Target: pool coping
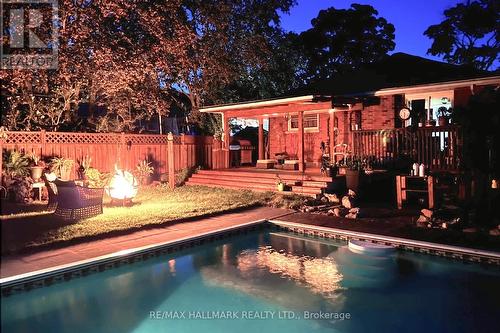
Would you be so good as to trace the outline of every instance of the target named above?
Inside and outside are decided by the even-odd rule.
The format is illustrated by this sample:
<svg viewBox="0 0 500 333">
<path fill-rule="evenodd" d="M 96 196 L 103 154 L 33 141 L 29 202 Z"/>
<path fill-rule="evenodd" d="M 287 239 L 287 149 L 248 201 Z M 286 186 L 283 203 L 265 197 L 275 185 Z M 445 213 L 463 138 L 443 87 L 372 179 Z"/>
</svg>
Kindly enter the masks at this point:
<svg viewBox="0 0 500 333">
<path fill-rule="evenodd" d="M 373 243 L 393 246 L 399 249 L 432 255 L 472 262 L 493 265 L 500 265 L 500 253 L 496 252 L 458 246 L 409 239 L 375 234 L 328 227 L 316 226 L 294 222 L 283 221 L 278 219 L 267 220 L 271 223 L 285 230 L 300 234 L 304 234 L 317 237 L 343 240 L 345 241 L 354 240 L 369 241 Z"/>
<path fill-rule="evenodd" d="M 0 279 L 0 288 L 3 296 L 18 291 L 40 287 L 64 280 L 68 280 L 75 277 L 79 277 L 88 273 L 106 270 L 124 264 L 136 262 L 160 255 L 169 254 L 199 245 L 230 237 L 236 234 L 257 230 L 259 227 L 263 228 L 268 219 L 260 219 L 253 221 L 247 222 L 236 225 L 202 233 L 192 236 L 188 236 L 163 242 L 132 248 L 127 250 L 123 250 L 100 256 L 34 271 L 11 276 Z"/>
<path fill-rule="evenodd" d="M 394 246 L 399 249 L 465 261 L 491 265 L 500 265 L 500 253 L 496 252 L 408 239 L 340 229 L 328 227 L 315 226 L 293 222 L 282 221 L 278 219 L 260 219 L 240 224 L 181 238 L 119 251 L 109 254 L 21 274 L 11 276 L 0 279 L 0 287 L 2 296 L 7 296 L 13 293 L 28 290 L 79 277 L 117 267 L 123 264 L 128 264 L 144 260 L 161 255 L 170 254 L 189 248 L 222 239 L 268 227 L 273 227 L 290 232 L 328 239 L 334 239 L 346 241 L 353 239 Z"/>
</svg>

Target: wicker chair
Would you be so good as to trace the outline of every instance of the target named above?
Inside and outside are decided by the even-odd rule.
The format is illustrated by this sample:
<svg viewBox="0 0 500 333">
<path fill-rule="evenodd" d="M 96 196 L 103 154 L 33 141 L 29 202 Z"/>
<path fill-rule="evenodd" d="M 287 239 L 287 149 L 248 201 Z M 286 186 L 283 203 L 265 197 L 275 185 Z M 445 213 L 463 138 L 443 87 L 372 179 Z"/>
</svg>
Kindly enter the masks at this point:
<svg viewBox="0 0 500 333">
<path fill-rule="evenodd" d="M 92 217 L 103 213 L 103 200 L 104 188 L 87 188 L 82 186 L 76 185 L 73 181 L 67 182 L 57 180 L 54 182 L 47 181 L 49 193 L 49 208 L 51 205 L 51 192 L 52 192 L 56 205 L 54 214 L 58 217 L 64 220 L 77 220 Z"/>
</svg>

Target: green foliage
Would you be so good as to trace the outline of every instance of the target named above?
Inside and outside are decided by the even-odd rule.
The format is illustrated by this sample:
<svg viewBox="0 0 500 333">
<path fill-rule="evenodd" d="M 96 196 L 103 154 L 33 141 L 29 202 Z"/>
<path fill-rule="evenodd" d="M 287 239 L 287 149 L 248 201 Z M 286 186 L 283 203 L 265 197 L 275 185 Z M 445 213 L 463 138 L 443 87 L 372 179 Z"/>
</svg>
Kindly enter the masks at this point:
<svg viewBox="0 0 500 333">
<path fill-rule="evenodd" d="M 55 157 L 51 159 L 51 170 L 57 174 L 60 178 L 64 173 L 70 172 L 70 171 L 73 166 L 74 162 L 72 159 L 68 159 L 64 157 Z"/>
<path fill-rule="evenodd" d="M 138 179 L 139 183 L 143 184 L 147 179 L 150 176 L 154 173 L 154 168 L 151 164 L 153 163 L 146 161 L 148 160 L 144 160 L 140 161 L 136 168 L 135 173 L 135 177 Z"/>
<path fill-rule="evenodd" d="M 433 40 L 432 44 L 427 53 L 437 56 L 443 56 L 444 60 L 450 63 L 457 64 L 468 64 L 482 70 L 489 70 L 498 58 L 500 51 L 500 37 L 499 33 L 500 25 L 500 2 L 493 0 L 477 0 L 464 3 L 460 3 L 455 6 L 444 11 L 445 19 L 440 23 L 429 27 L 423 34 Z"/>
<path fill-rule="evenodd" d="M 355 69 L 364 64 L 379 60 L 395 47 L 395 27 L 383 18 L 378 16 L 378 12 L 370 5 L 352 4 L 350 9 L 339 9 L 331 8 L 320 11 L 318 16 L 312 20 L 312 28 L 302 33 L 299 40 L 306 60 L 304 78 L 305 82 L 329 79 L 337 73 Z"/>
<path fill-rule="evenodd" d="M 17 177 L 24 177 L 29 175 L 30 173 L 29 167 L 30 163 L 29 157 L 17 150 L 10 150 L 7 154 L 3 154 L 3 170 L 5 174 L 12 178 Z"/>
<path fill-rule="evenodd" d="M 111 181 L 112 175 L 109 173 L 101 173 L 98 169 L 90 167 L 89 167 L 85 169 L 84 174 L 86 176 L 87 186 L 91 188 L 103 188 L 109 185 L 110 179 Z"/>
<path fill-rule="evenodd" d="M 463 163 L 466 168 L 479 171 L 485 174 L 491 173 L 496 177 L 500 177 L 500 115 L 498 111 L 500 108 L 500 90 L 489 87 L 483 90 L 479 93 L 472 96 L 467 106 L 460 108 L 457 107 L 452 114 L 453 121 L 461 126 L 464 136 L 463 155 L 464 159 Z"/>
</svg>

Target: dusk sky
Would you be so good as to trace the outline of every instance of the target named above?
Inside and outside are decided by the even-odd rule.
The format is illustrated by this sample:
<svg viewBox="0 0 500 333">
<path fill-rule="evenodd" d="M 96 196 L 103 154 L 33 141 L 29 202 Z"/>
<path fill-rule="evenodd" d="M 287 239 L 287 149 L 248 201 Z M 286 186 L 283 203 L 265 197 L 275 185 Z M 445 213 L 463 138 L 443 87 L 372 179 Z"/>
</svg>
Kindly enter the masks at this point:
<svg viewBox="0 0 500 333">
<path fill-rule="evenodd" d="M 395 37 L 396 46 L 394 52 L 403 52 L 424 57 L 439 60 L 443 60 L 426 54 L 426 53 L 431 44 L 431 40 L 422 34 L 430 25 L 440 23 L 444 17 L 443 13 L 445 9 L 452 7 L 461 1 L 457 0 L 361 0 L 357 1 L 353 0 L 298 0 L 298 5 L 293 7 L 289 15 L 282 15 L 282 25 L 284 29 L 291 31 L 300 32 L 311 28 L 311 19 L 315 18 L 321 9 L 325 9 L 330 7 L 341 8 L 349 8 L 352 3 L 356 3 L 372 5 L 379 13 L 384 18 L 395 26 Z"/>
</svg>

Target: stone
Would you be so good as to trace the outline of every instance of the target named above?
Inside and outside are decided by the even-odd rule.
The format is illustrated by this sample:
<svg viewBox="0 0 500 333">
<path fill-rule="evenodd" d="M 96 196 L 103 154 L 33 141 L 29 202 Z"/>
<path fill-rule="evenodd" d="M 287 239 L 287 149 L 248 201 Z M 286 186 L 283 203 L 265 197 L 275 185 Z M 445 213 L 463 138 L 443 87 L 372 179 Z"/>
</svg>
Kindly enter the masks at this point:
<svg viewBox="0 0 500 333">
<path fill-rule="evenodd" d="M 355 198 L 356 196 L 356 192 L 350 189 L 348 190 L 348 194 L 346 194 L 350 197 Z"/>
<path fill-rule="evenodd" d="M 335 210 L 331 209 L 329 211 L 328 209 L 327 215 L 330 216 L 334 216 L 334 211 Z"/>
<path fill-rule="evenodd" d="M 327 198 L 328 202 L 333 203 L 339 203 L 340 201 L 340 200 L 336 194 L 329 194 L 327 193 L 323 195 L 325 196 L 323 197 Z"/>
<path fill-rule="evenodd" d="M 467 233 L 475 233 L 479 230 L 478 229 L 474 227 L 469 227 L 471 228 L 464 228 L 462 231 L 462 232 Z"/>
<path fill-rule="evenodd" d="M 341 216 L 340 212 L 340 208 L 337 207 L 333 209 L 333 214 L 334 216 L 339 217 Z"/>
<path fill-rule="evenodd" d="M 425 223 L 429 222 L 429 219 L 426 217 L 422 215 L 420 215 L 416 222 L 419 223 Z"/>
<path fill-rule="evenodd" d="M 422 209 L 421 211 L 421 215 L 425 216 L 426 218 L 431 219 L 433 215 L 433 211 L 428 209 Z"/>
<path fill-rule="evenodd" d="M 353 208 L 353 204 L 351 198 L 349 196 L 345 196 L 343 197 L 341 202 L 344 207 L 349 209 Z"/>
<path fill-rule="evenodd" d="M 349 209 L 349 213 L 359 214 L 360 210 L 360 208 L 358 207 L 353 208 Z"/>
<path fill-rule="evenodd" d="M 322 203 L 326 203 L 330 202 L 328 198 L 328 197 L 325 196 L 327 195 L 323 196 L 320 198 L 320 200 Z"/>
<path fill-rule="evenodd" d="M 355 213 L 349 213 L 344 217 L 350 219 L 355 219 L 357 218 L 357 214 Z"/>
<path fill-rule="evenodd" d="M 500 236 L 500 224 L 499 226 L 490 230 L 489 231 L 489 235 L 494 236 Z"/>
</svg>

